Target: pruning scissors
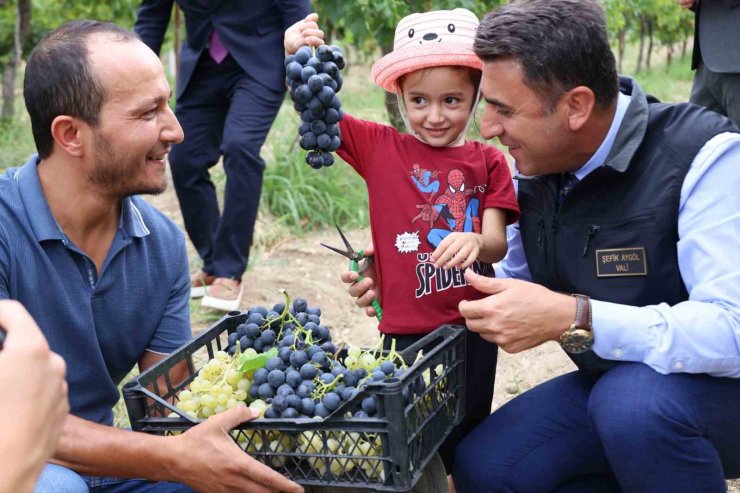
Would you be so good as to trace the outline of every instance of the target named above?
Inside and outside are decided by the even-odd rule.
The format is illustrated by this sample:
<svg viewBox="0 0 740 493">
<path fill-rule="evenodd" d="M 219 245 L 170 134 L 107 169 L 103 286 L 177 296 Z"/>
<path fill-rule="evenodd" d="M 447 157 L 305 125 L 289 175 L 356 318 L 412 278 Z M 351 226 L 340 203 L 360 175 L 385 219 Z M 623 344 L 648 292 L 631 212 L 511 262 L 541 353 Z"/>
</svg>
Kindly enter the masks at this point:
<svg viewBox="0 0 740 493">
<path fill-rule="evenodd" d="M 350 271 L 359 273 L 358 278 L 356 282 L 360 282 L 364 279 L 361 274 L 369 267 L 372 257 L 366 257 L 364 250 L 360 250 L 356 251 L 353 249 L 338 225 L 335 225 L 344 244 L 346 250 L 341 250 L 337 248 L 321 243 L 321 245 L 349 259 L 349 267 Z M 382 310 L 380 305 L 376 299 L 373 299 L 371 303 L 376 312 L 376 318 L 380 321 L 382 318 Z M 366 258 L 366 262 L 360 267 L 360 261 Z"/>
</svg>

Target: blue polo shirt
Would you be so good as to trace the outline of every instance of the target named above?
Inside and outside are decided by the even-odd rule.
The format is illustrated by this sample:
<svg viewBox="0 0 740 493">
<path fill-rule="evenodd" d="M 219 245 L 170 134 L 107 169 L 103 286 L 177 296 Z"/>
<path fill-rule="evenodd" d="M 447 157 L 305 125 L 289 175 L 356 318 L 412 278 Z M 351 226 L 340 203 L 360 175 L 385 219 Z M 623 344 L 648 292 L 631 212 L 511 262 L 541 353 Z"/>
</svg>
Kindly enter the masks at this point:
<svg viewBox="0 0 740 493">
<path fill-rule="evenodd" d="M 134 196 L 123 199 L 119 227 L 99 276 L 94 263 L 67 238 L 52 215 L 42 190 L 37 170 L 38 156 L 33 156 L 22 168 L 9 169 L 0 179 L 0 297 L 18 300 L 25 306 L 40 326 L 53 350 L 66 360 L 71 414 L 102 424 L 112 424 L 112 409 L 120 397 L 117 386 L 147 350 L 159 353 L 169 353 L 190 340 L 188 262 L 183 233 L 174 223 L 139 197 Z"/>
</svg>

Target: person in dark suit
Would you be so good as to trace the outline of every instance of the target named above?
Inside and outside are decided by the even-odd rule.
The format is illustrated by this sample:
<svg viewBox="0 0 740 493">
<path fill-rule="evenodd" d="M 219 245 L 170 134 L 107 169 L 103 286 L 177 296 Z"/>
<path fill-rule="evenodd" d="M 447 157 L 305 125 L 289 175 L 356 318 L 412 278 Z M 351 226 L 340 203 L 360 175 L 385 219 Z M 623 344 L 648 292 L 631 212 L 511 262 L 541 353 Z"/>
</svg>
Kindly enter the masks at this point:
<svg viewBox="0 0 740 493">
<path fill-rule="evenodd" d="M 260 197 L 264 164 L 260 150 L 284 98 L 285 91 L 282 38 L 286 28 L 309 14 L 310 0 L 176 0 L 185 15 L 186 37 L 182 44 L 176 96 L 176 115 L 186 135 L 184 142 L 173 147 L 170 158 L 173 179 L 187 232 L 203 263 L 201 270 L 191 275 L 191 297 L 203 297 L 202 305 L 227 311 L 238 309 L 242 293 L 241 278 L 246 269 Z M 175 0 L 143 0 L 138 11 L 134 30 L 155 53 L 159 53 Z M 223 211 L 219 213 L 216 192 L 208 170 L 222 158 L 226 177 Z"/>
<path fill-rule="evenodd" d="M 696 70 L 690 99 L 692 103 L 699 104 L 728 117 L 740 126 L 740 34 L 737 30 L 740 26 L 740 0 L 676 0 L 681 7 L 692 9 L 695 13 L 695 29 L 694 44 L 691 69 Z"/>
</svg>

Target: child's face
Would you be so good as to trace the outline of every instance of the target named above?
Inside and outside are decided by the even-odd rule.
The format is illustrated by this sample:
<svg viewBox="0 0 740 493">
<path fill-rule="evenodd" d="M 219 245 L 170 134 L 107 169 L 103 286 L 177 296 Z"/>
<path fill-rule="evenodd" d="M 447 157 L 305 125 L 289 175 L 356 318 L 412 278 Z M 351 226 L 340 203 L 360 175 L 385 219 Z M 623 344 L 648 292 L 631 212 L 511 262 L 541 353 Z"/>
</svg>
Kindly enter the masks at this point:
<svg viewBox="0 0 740 493">
<path fill-rule="evenodd" d="M 428 144 L 434 147 L 443 147 L 456 140 L 466 126 L 472 109 L 475 96 L 475 89 L 467 68 L 458 67 L 435 67 L 430 69 L 420 70 L 409 74 L 403 79 L 402 90 L 410 126 Z"/>
</svg>

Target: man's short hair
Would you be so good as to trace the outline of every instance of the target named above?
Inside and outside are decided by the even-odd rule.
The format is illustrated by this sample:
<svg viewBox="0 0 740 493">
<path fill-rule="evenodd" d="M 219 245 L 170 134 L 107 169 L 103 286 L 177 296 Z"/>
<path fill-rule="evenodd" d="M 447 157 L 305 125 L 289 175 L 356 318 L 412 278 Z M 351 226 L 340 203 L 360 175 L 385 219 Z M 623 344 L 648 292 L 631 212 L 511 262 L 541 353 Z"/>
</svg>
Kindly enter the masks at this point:
<svg viewBox="0 0 740 493">
<path fill-rule="evenodd" d="M 100 110 L 106 99 L 105 89 L 96 76 L 89 63 L 86 42 L 90 34 L 101 33 L 108 34 L 121 41 L 138 40 L 138 36 L 133 32 L 112 23 L 87 20 L 80 20 L 67 23 L 44 37 L 31 53 L 27 63 L 24 82 L 24 97 L 27 110 L 30 116 L 33 135 L 37 150 L 41 159 L 47 158 L 52 152 L 54 140 L 51 134 L 51 124 L 57 116 L 68 115 L 79 119 L 93 126 L 97 126 Z"/>
<path fill-rule="evenodd" d="M 550 112 L 564 93 L 578 86 L 586 86 L 594 92 L 597 106 L 604 107 L 614 102 L 618 94 L 618 78 L 614 56 L 609 45 L 604 12 L 596 0 L 519 0 L 497 9 L 485 16 L 478 29 L 474 45 L 475 53 L 486 62 L 504 58 L 513 58 L 520 62 L 524 76 L 524 83 L 535 91 Z"/>
</svg>

